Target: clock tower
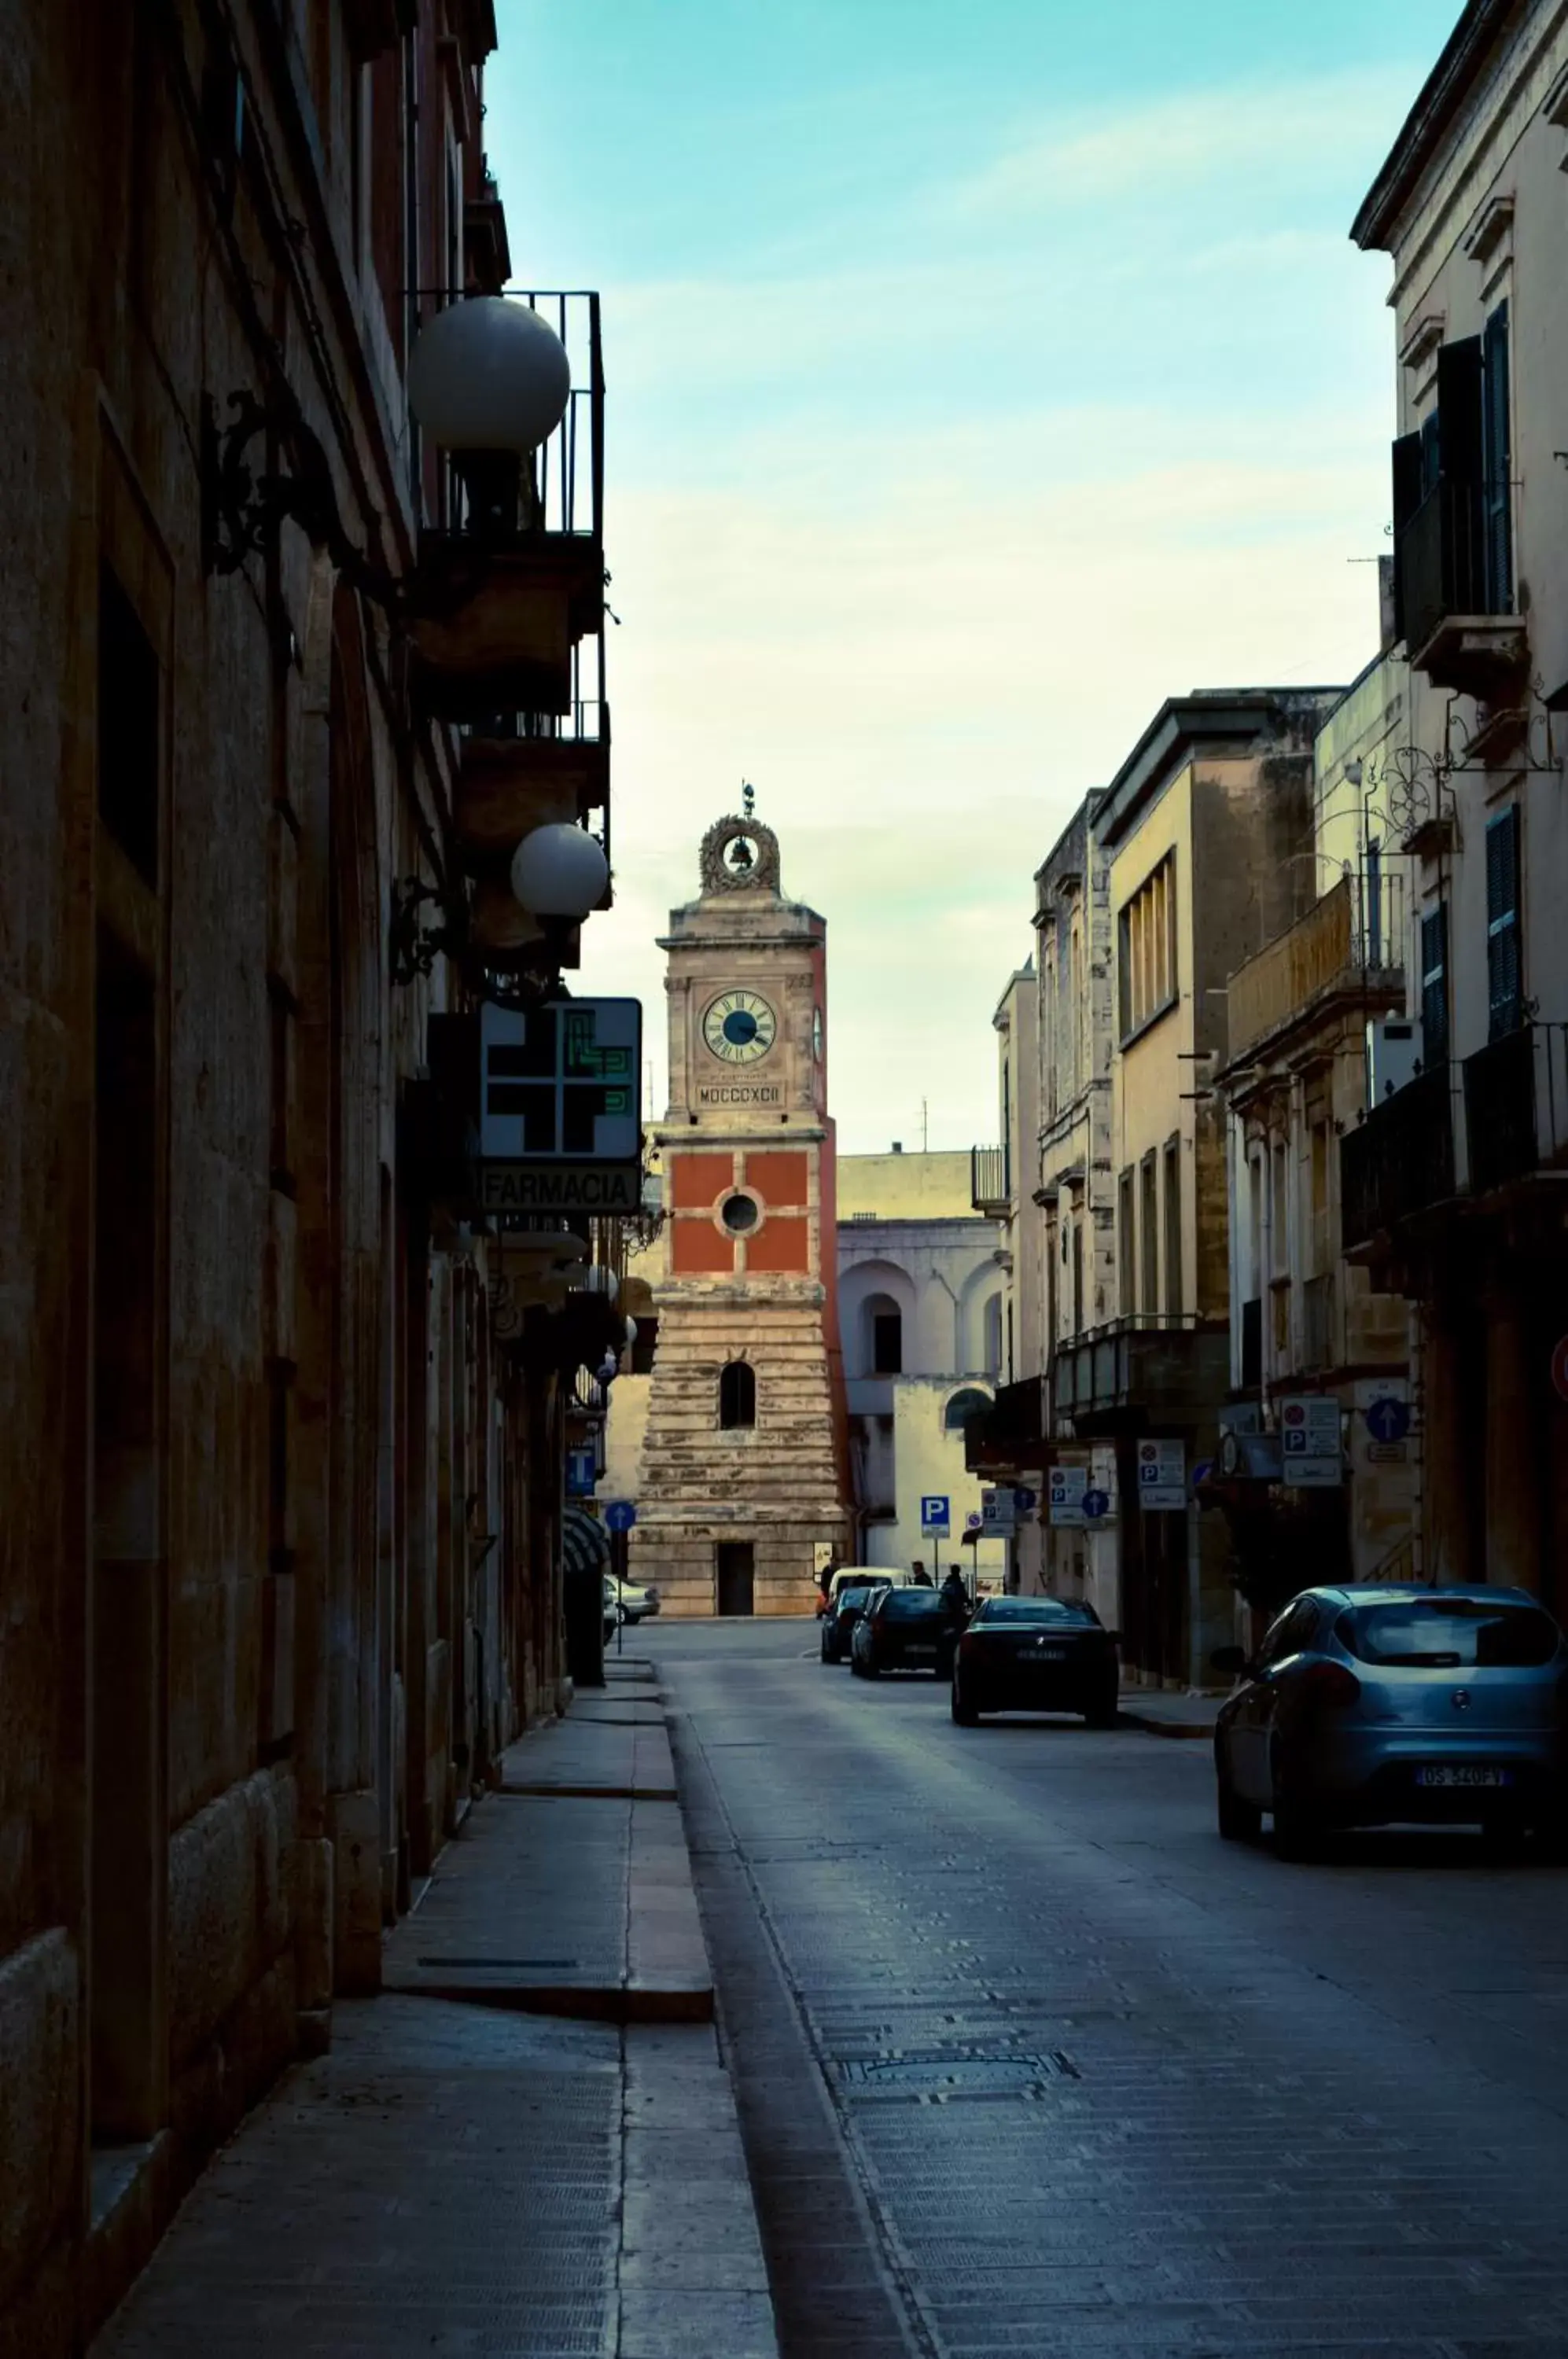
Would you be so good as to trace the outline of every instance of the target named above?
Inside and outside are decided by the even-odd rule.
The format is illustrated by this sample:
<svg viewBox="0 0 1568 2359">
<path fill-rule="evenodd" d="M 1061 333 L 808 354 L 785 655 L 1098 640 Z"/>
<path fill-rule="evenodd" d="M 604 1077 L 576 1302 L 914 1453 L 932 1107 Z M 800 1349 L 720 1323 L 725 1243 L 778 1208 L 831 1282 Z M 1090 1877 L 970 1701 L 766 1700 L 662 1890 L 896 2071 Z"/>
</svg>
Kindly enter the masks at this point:
<svg viewBox="0 0 1568 2359">
<path fill-rule="evenodd" d="M 837 1563 L 851 1560 L 844 1387 L 837 1324 L 834 1136 L 827 1109 L 825 920 L 782 894 L 777 837 L 753 817 L 748 788 L 745 815 L 718 821 L 702 842 L 700 897 L 673 913 L 666 939 L 670 1075 L 669 1113 L 653 1135 L 662 1155 L 664 1217 L 654 1296 L 658 1325 L 631 1550 L 634 1577 L 657 1581 L 665 1612 L 677 1614 L 800 1613 L 811 1609 L 819 1549 Z"/>
</svg>

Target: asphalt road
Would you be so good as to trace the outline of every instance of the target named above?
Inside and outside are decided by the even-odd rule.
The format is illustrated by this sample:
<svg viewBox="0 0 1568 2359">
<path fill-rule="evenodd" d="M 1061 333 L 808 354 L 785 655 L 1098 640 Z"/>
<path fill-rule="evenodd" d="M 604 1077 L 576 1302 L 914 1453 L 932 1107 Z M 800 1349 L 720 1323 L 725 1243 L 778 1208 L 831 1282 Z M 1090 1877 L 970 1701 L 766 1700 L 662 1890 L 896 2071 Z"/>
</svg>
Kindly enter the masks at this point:
<svg viewBox="0 0 1568 2359">
<path fill-rule="evenodd" d="M 1153 2354 L 1373 2354 L 1387 2359 L 1479 2359 L 1568 2352 L 1568 1872 L 1490 1859 L 1468 1833 L 1348 1836 L 1311 1866 L 1218 1842 L 1207 1745 L 1055 1720 L 952 1726 L 944 1690 L 927 1679 L 863 1682 L 819 1663 L 810 1624 L 651 1625 L 635 1643 L 659 1664 L 671 1704 L 686 1810 L 786 2355 L 937 2353 L 1153 2359 Z"/>
</svg>

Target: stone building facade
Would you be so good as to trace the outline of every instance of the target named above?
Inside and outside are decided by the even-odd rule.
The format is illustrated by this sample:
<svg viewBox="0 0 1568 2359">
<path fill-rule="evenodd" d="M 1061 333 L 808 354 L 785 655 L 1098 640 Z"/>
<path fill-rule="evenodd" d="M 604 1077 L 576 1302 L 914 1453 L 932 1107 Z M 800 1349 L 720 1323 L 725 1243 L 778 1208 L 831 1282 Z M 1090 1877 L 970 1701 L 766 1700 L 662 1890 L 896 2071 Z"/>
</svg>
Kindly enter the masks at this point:
<svg viewBox="0 0 1568 2359">
<path fill-rule="evenodd" d="M 670 1105 L 654 1138 L 663 1169 L 663 1218 L 653 1296 L 658 1328 L 634 1492 L 638 1516 L 629 1551 L 634 1576 L 656 1581 L 669 1614 L 779 1614 L 810 1610 L 820 1549 L 835 1563 L 853 1561 L 836 1282 L 834 1134 L 827 1103 L 826 928 L 820 915 L 783 895 L 777 838 L 750 816 L 721 820 L 702 841 L 701 897 L 673 913 L 665 949 L 670 1021 Z"/>
<path fill-rule="evenodd" d="M 1392 743 L 1365 764 L 1362 797 L 1409 867 L 1411 906 L 1405 1007 L 1421 1051 L 1339 1145 L 1346 1253 L 1393 1311 L 1410 1306 L 1416 1435 L 1415 1563 L 1423 1579 L 1519 1583 L 1568 1607 L 1568 1257 L 1560 1199 L 1568 1158 L 1568 813 L 1563 790 L 1568 701 L 1568 488 L 1562 389 L 1568 373 L 1568 286 L 1562 267 L 1563 168 L 1568 157 L 1568 17 L 1555 0 L 1469 0 L 1361 206 L 1351 234 L 1363 250 L 1389 255 L 1398 428 L 1392 456 L 1395 639 L 1408 660 L 1409 694 Z"/>
<path fill-rule="evenodd" d="M 457 989 L 445 960 L 393 984 L 394 880 L 439 881 L 461 750 L 457 730 L 413 700 L 406 640 L 343 571 L 354 553 L 399 576 L 448 505 L 446 475 L 412 425 L 403 381 L 420 291 L 500 284 L 506 232 L 479 146 L 489 0 L 398 10 L 351 0 L 147 5 L 9 11 L 0 130 L 11 168 L 0 250 L 13 315 L 0 365 L 0 429 L 11 461 L 0 556 L 0 2348 L 40 2359 L 78 2348 L 125 2284 L 206 2157 L 289 2058 L 328 2038 L 333 1995 L 376 1984 L 382 1936 L 523 1717 L 561 1702 L 558 1375 L 536 1333 L 496 1332 L 483 1245 L 440 1216 L 426 1181 L 428 1020 Z M 239 394 L 266 412 L 235 499 L 309 446 L 343 527 L 336 546 L 250 506 L 245 533 L 214 498 L 214 462 Z"/>
</svg>

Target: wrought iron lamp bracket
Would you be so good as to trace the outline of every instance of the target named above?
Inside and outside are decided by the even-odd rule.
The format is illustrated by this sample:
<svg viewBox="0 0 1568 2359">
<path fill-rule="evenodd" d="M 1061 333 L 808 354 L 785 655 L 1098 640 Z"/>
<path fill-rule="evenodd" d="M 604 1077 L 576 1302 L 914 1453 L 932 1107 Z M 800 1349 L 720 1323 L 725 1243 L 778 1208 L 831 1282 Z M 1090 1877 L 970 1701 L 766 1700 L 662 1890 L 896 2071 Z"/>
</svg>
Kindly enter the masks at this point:
<svg viewBox="0 0 1568 2359">
<path fill-rule="evenodd" d="M 390 973 L 394 984 L 406 984 L 432 973 L 438 956 L 461 957 L 468 946 L 467 904 L 439 888 L 410 876 L 393 887 L 389 935 Z M 421 916 L 420 911 L 431 904 L 442 913 L 442 923 L 430 926 Z"/>
<path fill-rule="evenodd" d="M 316 547 L 326 549 L 340 574 L 356 590 L 390 613 L 409 608 L 414 580 L 394 576 L 354 546 L 342 523 L 326 451 L 287 393 L 269 405 L 245 387 L 227 397 L 228 422 L 221 422 L 213 397 L 203 395 L 201 436 L 203 560 L 207 573 L 229 574 L 275 543 L 283 519 L 294 520 Z M 251 446 L 268 435 L 288 462 L 288 473 L 254 463 Z"/>
</svg>

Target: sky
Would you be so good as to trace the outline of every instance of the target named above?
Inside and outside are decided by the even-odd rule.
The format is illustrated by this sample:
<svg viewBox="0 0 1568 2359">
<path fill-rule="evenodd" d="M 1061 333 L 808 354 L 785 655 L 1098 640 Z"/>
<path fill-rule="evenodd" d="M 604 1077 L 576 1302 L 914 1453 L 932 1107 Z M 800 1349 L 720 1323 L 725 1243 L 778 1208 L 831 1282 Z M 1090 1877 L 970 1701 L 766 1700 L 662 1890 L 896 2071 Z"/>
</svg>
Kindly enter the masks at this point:
<svg viewBox="0 0 1568 2359">
<path fill-rule="evenodd" d="M 966 1147 L 996 1136 L 994 1007 L 1031 948 L 1032 876 L 1087 789 L 1110 778 L 1164 699 L 1199 687 L 1349 682 L 1377 650 L 1376 557 L 1386 549 L 1395 375 L 1387 257 L 1354 248 L 1348 224 L 1459 13 L 1451 0 L 499 0 L 484 132 L 521 282 L 602 290 L 606 385 L 615 908 L 589 921 L 577 990 L 643 998 L 656 1114 L 665 1107 L 663 933 L 670 908 L 696 896 L 698 842 L 749 781 L 781 844 L 784 889 L 829 920 L 831 1093 L 842 1151 Z"/>
</svg>

